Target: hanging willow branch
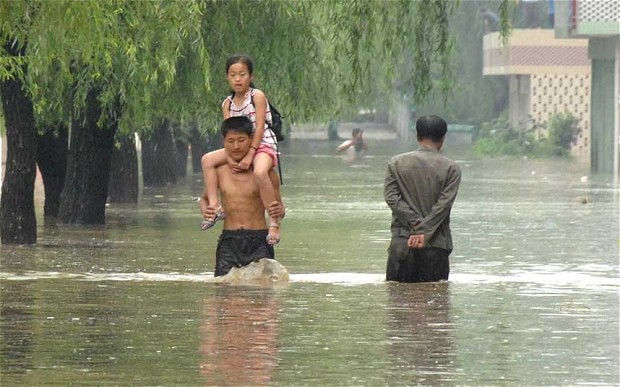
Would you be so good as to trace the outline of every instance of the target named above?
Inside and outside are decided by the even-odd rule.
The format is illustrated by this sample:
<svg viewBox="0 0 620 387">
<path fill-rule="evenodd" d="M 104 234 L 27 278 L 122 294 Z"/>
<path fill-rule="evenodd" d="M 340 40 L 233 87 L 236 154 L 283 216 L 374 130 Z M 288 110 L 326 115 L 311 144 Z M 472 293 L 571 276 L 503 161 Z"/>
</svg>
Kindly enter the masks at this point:
<svg viewBox="0 0 620 387">
<path fill-rule="evenodd" d="M 83 109 L 88 90 L 96 84 L 99 89 L 103 117 L 117 110 L 119 102 L 123 111 L 121 127 L 132 130 L 150 126 L 149 119 L 167 117 L 173 120 L 196 119 L 208 124 L 207 129 L 213 131 L 221 117 L 219 106 L 227 91 L 224 70 L 226 57 L 243 51 L 254 58 L 257 83 L 291 120 L 307 120 L 334 116 L 339 112 L 389 99 L 396 92 L 421 101 L 436 87 L 446 95 L 453 82 L 450 64 L 454 41 L 449 32 L 449 18 L 459 3 L 453 0 L 312 0 L 255 0 L 250 7 L 245 0 L 171 0 L 163 2 L 143 2 L 123 0 L 105 0 L 86 2 L 63 0 L 50 1 L 17 0 L 0 3 L 0 37 L 5 40 L 9 37 L 28 44 L 25 57 L 15 58 L 0 50 L 0 78 L 17 77 L 22 78 L 33 100 L 38 121 L 61 122 Z M 508 35 L 509 0 L 503 0 L 500 8 L 503 37 Z M 19 71 L 27 64 L 28 75 Z"/>
</svg>

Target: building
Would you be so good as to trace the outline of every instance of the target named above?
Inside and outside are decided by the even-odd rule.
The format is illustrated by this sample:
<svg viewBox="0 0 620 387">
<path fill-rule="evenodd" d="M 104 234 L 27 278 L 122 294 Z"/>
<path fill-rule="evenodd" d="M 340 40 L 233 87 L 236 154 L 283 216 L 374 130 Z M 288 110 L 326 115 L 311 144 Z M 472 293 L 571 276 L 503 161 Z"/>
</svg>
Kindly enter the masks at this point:
<svg viewBox="0 0 620 387">
<path fill-rule="evenodd" d="M 554 0 L 553 4 L 555 20 L 554 29 L 514 29 L 505 42 L 497 32 L 485 35 L 483 43 L 483 71 L 485 75 L 508 76 L 510 88 L 509 119 L 512 127 L 524 129 L 534 126 L 545 127 L 551 115 L 558 113 L 569 112 L 578 118 L 581 132 L 571 153 L 589 163 L 592 172 L 614 173 L 618 177 L 620 162 L 619 152 L 620 86 L 620 3 L 616 0 Z"/>
<path fill-rule="evenodd" d="M 581 40 L 556 39 L 552 30 L 546 29 L 513 29 L 505 45 L 498 31 L 485 35 L 483 43 L 483 75 L 509 76 L 509 104 L 508 115 L 511 126 L 523 130 L 539 127 L 540 135 L 545 135 L 544 130 L 553 114 L 569 112 L 579 120 L 580 133 L 572 152 L 576 156 L 586 160 L 589 155 L 590 131 L 590 61 L 587 54 L 587 41 Z"/>
<path fill-rule="evenodd" d="M 588 42 L 588 54 L 591 61 L 591 129 L 592 134 L 590 154 L 591 170 L 595 172 L 613 172 L 615 176 L 619 176 L 620 164 L 620 134 L 619 130 L 620 122 L 620 3 L 616 0 L 555 0 L 555 36 L 560 39 L 581 39 Z"/>
</svg>

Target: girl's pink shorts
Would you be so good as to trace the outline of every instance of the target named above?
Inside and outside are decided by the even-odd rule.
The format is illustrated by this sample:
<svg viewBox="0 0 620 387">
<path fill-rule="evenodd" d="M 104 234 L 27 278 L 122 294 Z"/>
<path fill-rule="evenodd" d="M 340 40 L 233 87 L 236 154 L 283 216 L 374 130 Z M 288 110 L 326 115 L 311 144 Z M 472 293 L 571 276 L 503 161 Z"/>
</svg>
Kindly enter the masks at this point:
<svg viewBox="0 0 620 387">
<path fill-rule="evenodd" d="M 272 158 L 273 165 L 274 167 L 278 165 L 278 160 L 277 155 L 274 149 L 270 146 L 265 144 L 261 144 L 256 151 L 254 157 L 260 153 L 264 153 L 268 155 Z"/>
</svg>

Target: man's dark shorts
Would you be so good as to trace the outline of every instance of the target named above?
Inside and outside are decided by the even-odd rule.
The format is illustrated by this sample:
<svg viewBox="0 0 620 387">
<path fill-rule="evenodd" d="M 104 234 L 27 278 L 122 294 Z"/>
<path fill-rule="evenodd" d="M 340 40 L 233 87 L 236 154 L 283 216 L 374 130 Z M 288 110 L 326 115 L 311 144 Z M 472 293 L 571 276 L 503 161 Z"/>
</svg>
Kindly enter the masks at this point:
<svg viewBox="0 0 620 387">
<path fill-rule="evenodd" d="M 393 237 L 388 252 L 388 259 L 386 273 L 386 278 L 388 281 L 409 282 L 434 282 L 442 280 L 448 280 L 449 270 L 449 259 L 450 251 L 441 248 L 429 247 L 421 249 L 410 249 L 407 245 L 408 238 L 404 237 Z"/>
<path fill-rule="evenodd" d="M 230 271 L 232 267 L 240 267 L 245 266 L 262 258 L 269 258 L 274 259 L 274 248 L 266 242 L 266 238 L 268 234 L 268 230 L 224 230 L 219 238 L 216 253 L 216 261 L 215 276 L 221 276 L 226 274 Z"/>
</svg>

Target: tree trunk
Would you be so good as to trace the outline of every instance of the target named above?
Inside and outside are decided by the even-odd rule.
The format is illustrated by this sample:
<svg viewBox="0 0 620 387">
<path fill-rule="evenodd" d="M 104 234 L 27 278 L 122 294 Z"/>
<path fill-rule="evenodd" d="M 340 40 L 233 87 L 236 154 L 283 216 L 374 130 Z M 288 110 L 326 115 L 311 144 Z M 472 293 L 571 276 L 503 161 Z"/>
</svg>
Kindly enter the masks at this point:
<svg viewBox="0 0 620 387">
<path fill-rule="evenodd" d="M 7 156 L 5 173 L 0 200 L 0 239 L 2 244 L 36 244 L 37 237 L 34 201 L 34 185 L 36 173 L 37 139 L 32 102 L 22 88 L 22 82 L 16 79 L 10 79 L 0 83 L 0 92 L 5 121 L 7 140 Z M 12 52 L 11 47 L 6 47 Z"/>
<path fill-rule="evenodd" d="M 73 120 L 71 132 L 71 138 L 68 156 L 67 172 L 58 215 L 58 222 L 62 224 L 104 224 L 112 150 L 114 146 L 114 138 L 117 127 L 117 120 L 109 122 L 107 128 L 97 128 L 97 122 L 100 117 L 100 106 L 97 99 L 98 91 L 92 88 L 87 95 L 87 105 L 84 118 L 79 117 Z"/>
<path fill-rule="evenodd" d="M 37 163 L 42 176 L 45 194 L 44 216 L 48 217 L 56 217 L 60 206 L 60 197 L 64 185 L 67 161 L 68 145 L 68 130 L 64 125 L 60 125 L 58 130 L 48 128 L 45 133 L 37 135 L 38 145 Z"/>
<path fill-rule="evenodd" d="M 192 170 L 194 174 L 198 173 L 202 173 L 201 162 L 201 158 L 207 151 L 207 140 L 206 136 L 202 135 L 198 129 L 197 125 L 192 125 L 190 132 L 191 157 L 192 159 Z"/>
<path fill-rule="evenodd" d="M 137 203 L 139 195 L 139 177 L 136 146 L 134 133 L 118 138 L 120 144 L 120 148 L 114 147 L 112 154 L 111 169 L 108 200 L 111 203 Z"/>
<path fill-rule="evenodd" d="M 330 120 L 327 126 L 327 131 L 328 139 L 333 141 L 338 140 L 342 140 L 339 135 L 338 132 L 338 122 L 335 120 Z"/>
<path fill-rule="evenodd" d="M 165 118 L 158 127 L 146 138 L 142 140 L 142 160 L 143 182 L 145 187 L 159 187 L 177 183 L 175 171 L 176 162 L 175 145 L 173 140 L 169 121 Z"/>
<path fill-rule="evenodd" d="M 199 133 L 192 135 L 191 144 L 193 173 L 202 173 L 201 160 L 202 156 L 207 153 L 215 150 L 223 148 L 223 141 L 220 132 L 209 132 L 206 136 Z"/>
<path fill-rule="evenodd" d="M 188 143 L 182 140 L 175 140 L 176 152 L 176 177 L 185 177 L 187 174 L 187 163 L 189 150 Z"/>
</svg>

